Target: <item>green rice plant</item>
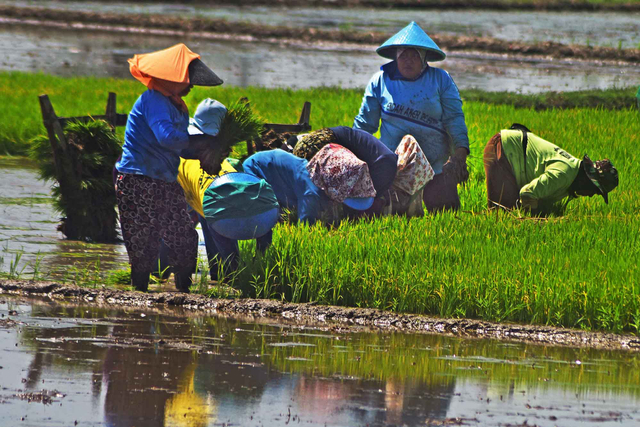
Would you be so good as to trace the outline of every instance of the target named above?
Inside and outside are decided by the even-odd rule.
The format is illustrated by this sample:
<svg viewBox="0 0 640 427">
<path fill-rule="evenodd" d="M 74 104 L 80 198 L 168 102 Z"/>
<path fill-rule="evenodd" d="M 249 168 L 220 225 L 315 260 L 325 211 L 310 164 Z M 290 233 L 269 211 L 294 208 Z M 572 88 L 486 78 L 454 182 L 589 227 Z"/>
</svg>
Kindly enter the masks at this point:
<svg viewBox="0 0 640 427">
<path fill-rule="evenodd" d="M 105 272 L 104 277 L 104 283 L 108 285 L 125 286 L 129 286 L 131 283 L 131 272 L 129 268 L 122 270 L 123 269 L 109 271 Z"/>
<path fill-rule="evenodd" d="M 53 190 L 54 208 L 64 215 L 59 229 L 70 240 L 85 240 L 99 242 L 113 242 L 117 240 L 117 214 L 115 210 L 116 202 L 112 179 L 112 168 L 121 152 L 121 144 L 105 121 L 92 121 L 87 123 L 71 122 L 65 128 L 65 135 L 67 139 L 66 149 L 60 146 L 54 148 L 47 137 L 43 136 L 34 139 L 31 145 L 30 156 L 38 165 L 41 179 L 56 181 Z"/>
<path fill-rule="evenodd" d="M 32 268 L 33 280 L 36 281 L 41 279 L 41 263 L 44 257 L 45 256 L 39 253 L 38 253 L 35 260 L 31 265 Z"/>
<path fill-rule="evenodd" d="M 215 139 L 215 143 L 211 144 L 205 143 L 196 148 L 202 169 L 211 174 L 218 174 L 220 166 L 225 157 L 227 157 L 232 150 L 233 146 L 245 141 L 251 141 L 259 137 L 265 122 L 252 112 L 249 103 L 241 99 L 233 103 L 227 107 L 227 111 L 222 121 L 219 133 Z"/>
<path fill-rule="evenodd" d="M 18 251 L 14 254 L 14 258 L 10 262 L 9 266 L 8 279 L 13 280 L 19 280 L 27 266 L 27 264 L 23 265 L 20 269 L 19 265 L 24 251 Z"/>
</svg>

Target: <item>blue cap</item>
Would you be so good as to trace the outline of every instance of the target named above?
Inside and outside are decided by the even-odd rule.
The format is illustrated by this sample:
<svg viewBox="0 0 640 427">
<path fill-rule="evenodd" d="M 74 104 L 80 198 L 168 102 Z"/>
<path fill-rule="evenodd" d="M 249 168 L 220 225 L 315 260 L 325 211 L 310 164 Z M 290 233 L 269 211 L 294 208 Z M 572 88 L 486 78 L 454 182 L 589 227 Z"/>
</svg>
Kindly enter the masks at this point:
<svg viewBox="0 0 640 427">
<path fill-rule="evenodd" d="M 344 199 L 343 203 L 350 208 L 357 210 L 366 210 L 370 208 L 373 204 L 374 198 L 372 197 L 351 197 Z"/>
<path fill-rule="evenodd" d="M 227 112 L 227 108 L 223 104 L 216 100 L 210 98 L 206 98 L 199 104 L 193 117 L 189 119 L 188 133 L 191 135 L 196 135 L 205 134 L 213 136 L 217 136 L 219 132 L 223 120 Z"/>
<path fill-rule="evenodd" d="M 264 180 L 249 174 L 238 172 L 231 172 L 216 178 L 210 185 L 205 193 L 203 204 L 206 219 L 215 231 L 225 237 L 236 240 L 246 240 L 258 238 L 269 232 L 277 223 L 279 216 L 279 210 L 277 200 L 270 185 Z"/>
<path fill-rule="evenodd" d="M 376 51 L 380 56 L 394 60 L 396 59 L 396 49 L 399 47 L 411 47 L 426 50 L 427 54 L 425 60 L 431 62 L 443 61 L 447 56 L 414 20 L 411 23 L 383 43 Z"/>
</svg>

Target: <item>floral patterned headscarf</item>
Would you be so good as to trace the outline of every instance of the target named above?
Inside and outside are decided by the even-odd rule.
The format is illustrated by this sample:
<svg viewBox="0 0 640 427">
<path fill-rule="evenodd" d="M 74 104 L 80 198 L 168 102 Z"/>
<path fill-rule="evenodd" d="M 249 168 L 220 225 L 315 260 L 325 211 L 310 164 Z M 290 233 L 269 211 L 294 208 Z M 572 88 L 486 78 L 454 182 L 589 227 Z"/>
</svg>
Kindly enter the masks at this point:
<svg viewBox="0 0 640 427">
<path fill-rule="evenodd" d="M 397 173 L 392 185 L 395 188 L 403 191 L 410 195 L 414 194 L 426 185 L 434 176 L 434 172 L 431 166 L 419 145 L 413 136 L 409 135 L 405 135 L 395 151 L 398 156 Z"/>
<path fill-rule="evenodd" d="M 341 203 L 348 198 L 358 198 L 375 197 L 376 193 L 372 182 L 367 164 L 358 158 L 350 151 L 344 147 L 336 144 L 330 144 L 323 146 L 307 165 L 312 182 L 324 191 L 331 200 Z"/>
</svg>

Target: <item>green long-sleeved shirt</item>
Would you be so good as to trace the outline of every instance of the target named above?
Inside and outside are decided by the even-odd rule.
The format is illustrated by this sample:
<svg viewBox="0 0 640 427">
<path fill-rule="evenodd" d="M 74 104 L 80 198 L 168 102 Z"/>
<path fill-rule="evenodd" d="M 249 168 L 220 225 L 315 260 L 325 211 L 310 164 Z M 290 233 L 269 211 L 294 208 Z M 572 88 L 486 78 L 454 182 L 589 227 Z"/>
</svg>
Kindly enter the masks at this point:
<svg viewBox="0 0 640 427">
<path fill-rule="evenodd" d="M 526 168 L 525 170 L 522 142 L 522 130 L 501 130 L 501 136 L 503 149 L 513 169 L 517 183 L 520 188 L 520 198 L 527 198 L 555 202 L 561 200 L 569 195 L 569 189 L 579 172 L 581 161 L 554 144 L 539 137 L 532 133 L 528 133 L 528 142 L 526 156 Z"/>
</svg>

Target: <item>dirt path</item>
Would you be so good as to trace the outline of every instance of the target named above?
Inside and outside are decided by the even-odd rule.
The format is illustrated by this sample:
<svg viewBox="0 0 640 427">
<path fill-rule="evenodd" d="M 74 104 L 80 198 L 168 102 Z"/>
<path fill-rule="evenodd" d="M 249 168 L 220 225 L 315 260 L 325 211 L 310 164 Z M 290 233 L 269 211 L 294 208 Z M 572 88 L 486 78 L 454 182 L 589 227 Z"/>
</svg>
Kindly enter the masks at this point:
<svg viewBox="0 0 640 427">
<path fill-rule="evenodd" d="M 285 320 L 320 325 L 345 332 L 353 332 L 365 330 L 430 333 L 469 338 L 486 338 L 519 341 L 520 342 L 603 349 L 640 351 L 640 338 L 633 335 L 623 335 L 540 326 L 504 324 L 464 319 L 442 319 L 424 316 L 399 314 L 372 309 L 364 309 L 317 305 L 312 303 L 300 304 L 285 303 L 273 300 L 251 299 L 212 299 L 205 296 L 172 292 L 143 293 L 104 288 L 91 289 L 51 282 L 43 282 L 0 280 L 0 293 L 27 296 L 43 297 L 54 300 L 61 300 L 93 304 L 159 309 L 177 307 L 193 312 L 211 312 L 224 315 Z"/>
<path fill-rule="evenodd" d="M 377 32 L 330 30 L 320 30 L 312 28 L 297 28 L 281 26 L 262 26 L 249 23 L 233 22 L 220 19 L 189 18 L 161 15 L 135 15 L 59 10 L 29 7 L 0 6 L 0 16 L 5 24 L 49 26 L 63 28 L 83 29 L 83 23 L 86 30 L 117 31 L 126 31 L 134 33 L 143 33 L 147 30 L 163 30 L 182 32 L 186 35 L 200 33 L 230 35 L 257 40 L 293 40 L 310 43 L 345 43 L 369 45 L 379 45 L 388 38 L 389 34 Z M 432 37 L 439 46 L 448 52 L 458 52 L 467 51 L 526 56 L 541 56 L 560 59 L 575 59 L 597 61 L 616 61 L 630 63 L 640 63 L 640 49 L 618 49 L 611 47 L 595 47 L 570 45 L 554 42 L 542 42 L 531 44 L 501 40 L 495 38 L 440 35 Z"/>
</svg>

